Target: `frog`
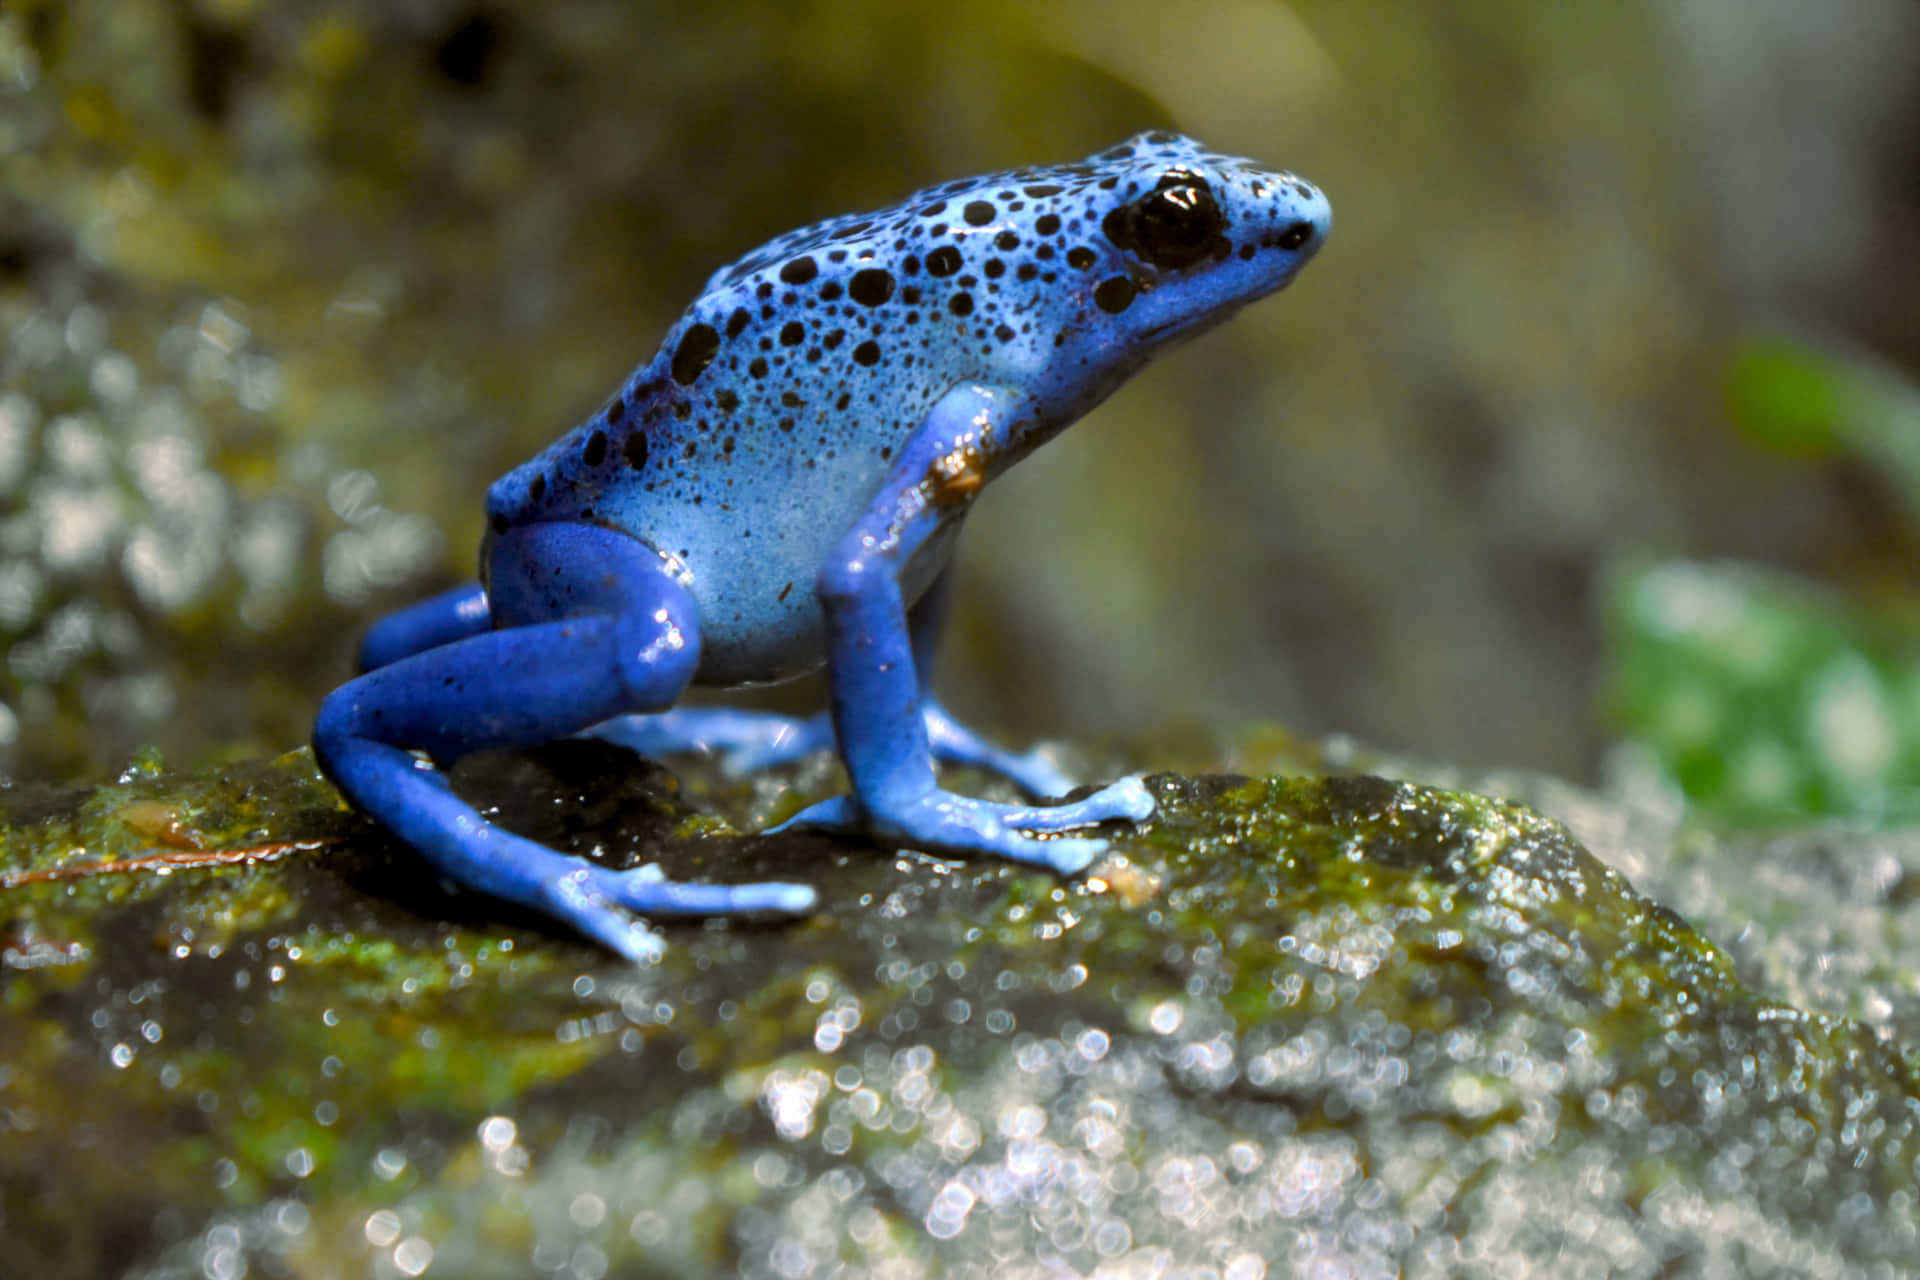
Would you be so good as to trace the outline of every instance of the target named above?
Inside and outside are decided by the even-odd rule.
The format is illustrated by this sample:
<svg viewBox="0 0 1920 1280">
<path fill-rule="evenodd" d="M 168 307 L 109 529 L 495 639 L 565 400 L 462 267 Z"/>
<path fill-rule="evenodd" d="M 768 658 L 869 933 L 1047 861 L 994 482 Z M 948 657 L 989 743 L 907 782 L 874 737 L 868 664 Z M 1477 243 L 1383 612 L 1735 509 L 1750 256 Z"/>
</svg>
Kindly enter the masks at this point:
<svg viewBox="0 0 1920 1280">
<path fill-rule="evenodd" d="M 1022 167 L 927 187 L 882 210 L 836 217 L 786 233 L 713 273 L 650 358 L 597 411 L 488 489 L 478 578 L 374 622 L 359 647 L 358 674 L 322 700 L 312 738 L 317 763 L 351 803 L 424 858 L 446 883 L 541 912 L 632 961 L 658 960 L 665 943 L 650 921 L 669 916 L 807 915 L 819 902 L 807 883 L 710 884 L 670 881 L 655 864 L 619 870 L 563 853 L 491 823 L 448 785 L 446 768 L 471 753 L 589 735 L 652 757 L 701 750 L 741 776 L 835 749 L 851 784 L 845 793 L 802 809 L 776 829 L 820 828 L 941 857 L 989 855 L 1071 876 L 1109 849 L 1101 825 L 1149 821 L 1156 800 L 1137 774 L 1063 801 L 1075 782 L 1044 749 L 1017 754 L 966 728 L 933 694 L 931 679 L 958 533 L 983 487 L 1104 400 L 1153 356 L 1287 285 L 1328 239 L 1332 216 L 1325 194 L 1305 180 L 1165 130 L 1144 132 L 1074 163 Z M 680 706 L 689 689 L 778 683 L 826 667 L 829 708 L 806 718 L 730 706 Z M 1014 782 L 1033 803 L 992 802 L 941 788 L 941 768 L 968 764 Z"/>
</svg>

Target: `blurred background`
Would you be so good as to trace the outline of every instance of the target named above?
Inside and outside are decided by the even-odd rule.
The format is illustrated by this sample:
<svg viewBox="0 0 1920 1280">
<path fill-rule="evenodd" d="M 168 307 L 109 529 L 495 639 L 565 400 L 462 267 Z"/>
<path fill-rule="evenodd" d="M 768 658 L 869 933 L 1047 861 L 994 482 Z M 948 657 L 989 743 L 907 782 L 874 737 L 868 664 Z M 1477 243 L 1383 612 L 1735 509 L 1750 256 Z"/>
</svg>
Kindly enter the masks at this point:
<svg viewBox="0 0 1920 1280">
<path fill-rule="evenodd" d="M 178 765 L 295 747 L 371 616 L 471 574 L 486 484 L 600 404 L 717 267 L 784 229 L 996 167 L 1076 159 L 1145 127 L 1172 127 L 1311 178 L 1335 203 L 1333 243 L 1289 291 L 1165 358 L 984 496 L 962 547 L 962 600 L 941 681 L 955 709 L 1008 738 L 1143 734 L 1269 719 L 1466 766 L 1510 765 L 1590 779 L 1622 761 L 1731 812 L 1899 812 L 1920 773 L 1920 610 L 1914 597 L 1920 452 L 1920 11 L 1907 0 L 1855 0 L 1839 11 L 1777 0 L 1587 5 L 1221 1 L 1182 12 L 1134 0 L 948 4 L 416 0 L 8 0 L 0 38 L 0 776 L 33 781 L 115 772 L 144 743 Z"/>
</svg>

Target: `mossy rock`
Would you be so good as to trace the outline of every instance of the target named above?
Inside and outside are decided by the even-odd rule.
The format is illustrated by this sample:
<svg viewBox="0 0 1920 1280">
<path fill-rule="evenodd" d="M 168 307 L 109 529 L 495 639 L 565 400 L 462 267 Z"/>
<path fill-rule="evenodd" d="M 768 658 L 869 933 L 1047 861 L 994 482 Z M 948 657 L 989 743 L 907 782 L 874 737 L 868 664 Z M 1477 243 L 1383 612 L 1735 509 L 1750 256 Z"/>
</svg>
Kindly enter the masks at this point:
<svg viewBox="0 0 1920 1280">
<path fill-rule="evenodd" d="M 633 968 L 536 918 L 442 888 L 420 860 L 341 808 L 305 753 L 190 778 L 141 767 L 109 785 L 63 793 L 0 792 L 7 872 L 134 854 L 157 843 L 220 849 L 312 842 L 261 863 L 23 884 L 0 897 L 7 939 L 0 1016 L 0 1213 L 10 1259 L 33 1274 L 199 1269 L 244 1256 L 256 1274 L 766 1274 L 1158 1271 L 1172 1263 L 1249 1277 L 1328 1263 L 1360 1275 L 1568 1264 L 1616 1274 L 1798 1274 L 1880 1261 L 1915 1266 L 1916 1058 L 1868 1024 L 1791 1009 L 1744 984 L 1726 954 L 1535 811 L 1484 796 L 1368 777 L 1155 776 L 1159 815 L 1078 880 L 807 835 L 744 835 L 834 786 L 825 762 L 756 783 L 729 783 L 696 760 L 668 769 L 584 740 L 466 763 L 459 785 L 519 830 L 617 866 L 657 860 L 676 878 L 798 878 L 820 886 L 823 908 L 808 919 L 668 924 L 665 959 Z"/>
</svg>

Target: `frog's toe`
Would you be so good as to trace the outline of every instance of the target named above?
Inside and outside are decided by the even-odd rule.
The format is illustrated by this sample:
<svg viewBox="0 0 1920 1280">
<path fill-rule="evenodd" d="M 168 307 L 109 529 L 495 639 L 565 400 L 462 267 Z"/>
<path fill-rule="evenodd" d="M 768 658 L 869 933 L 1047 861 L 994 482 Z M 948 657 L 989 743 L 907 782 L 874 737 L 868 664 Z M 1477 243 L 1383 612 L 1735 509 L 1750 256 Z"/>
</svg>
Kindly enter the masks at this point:
<svg viewBox="0 0 1920 1280">
<path fill-rule="evenodd" d="M 1073 875 L 1079 873 L 1110 848 L 1109 842 L 1103 839 L 1083 838 L 1021 839 L 1016 837 L 1001 853 L 1014 861 L 1046 867 L 1062 875 Z"/>
<path fill-rule="evenodd" d="M 1091 837 L 1074 837 L 1027 834 L 1039 828 L 1020 829 L 1012 820 L 1026 813 L 961 797 L 950 797 L 939 803 L 939 819 L 928 824 L 910 820 L 899 834 L 906 839 L 923 841 L 931 846 L 963 853 L 986 853 L 1027 865 L 1044 867 L 1062 875 L 1073 875 L 1083 870 L 1110 847 L 1107 840 Z"/>
<path fill-rule="evenodd" d="M 1035 749 L 1021 754 L 1004 753 L 1004 758 L 988 766 L 1017 784 L 1030 795 L 1038 797 L 1054 797 L 1066 794 L 1079 784 L 1074 777 L 1061 767 L 1045 749 Z"/>
<path fill-rule="evenodd" d="M 550 886 L 547 906 L 552 913 L 578 930 L 635 963 L 654 963 L 665 951 L 665 940 L 624 907 L 609 899 L 587 867 L 559 878 Z"/>
<path fill-rule="evenodd" d="M 857 829 L 861 824 L 860 815 L 850 795 L 842 795 L 810 806 L 780 824 L 767 829 L 766 834 L 785 832 L 793 828 L 808 827 L 839 830 Z"/>
<path fill-rule="evenodd" d="M 1113 820 L 1139 822 L 1151 817 L 1155 809 L 1155 801 L 1142 780 L 1136 776 L 1128 776 L 1081 800 L 1059 805 L 1009 809 L 1002 814 L 1002 820 L 1010 827 L 1029 832 L 1050 832 L 1075 829 Z"/>
<path fill-rule="evenodd" d="M 958 721 L 938 702 L 926 698 L 923 702 L 923 716 L 931 751 L 936 760 L 946 764 L 970 765 L 1005 777 L 1033 796 L 1044 797 L 1063 795 L 1077 785 L 1074 779 L 1042 749 L 1019 753 L 997 746 Z"/>
<path fill-rule="evenodd" d="M 1090 837 L 1054 837 L 1051 833 L 1095 825 L 1115 817 L 1138 818 L 1152 813 L 1152 800 L 1137 779 L 1128 779 L 1084 800 L 1057 807 L 1015 808 L 937 790 L 880 811 L 864 812 L 848 794 L 805 809 L 779 828 L 806 826 L 867 831 L 877 840 L 962 855 L 989 854 L 1067 874 L 1076 874 L 1108 849 L 1108 841 Z"/>
<path fill-rule="evenodd" d="M 547 888 L 547 909 L 580 931 L 636 962 L 656 961 L 665 949 L 665 940 L 646 925 L 639 915 L 721 915 L 766 912 L 796 914 L 812 909 L 818 897 L 812 886 L 773 882 L 733 885 L 680 884 L 666 880 L 657 865 L 616 872 L 584 866 L 559 877 Z"/>
<path fill-rule="evenodd" d="M 796 883 L 764 882 L 741 884 L 694 884 L 668 881 L 656 864 L 620 872 L 596 871 L 595 890 L 630 911 L 651 915 L 723 915 L 767 912 L 789 914 L 806 913 L 816 905 L 817 893 L 811 886 Z"/>
</svg>

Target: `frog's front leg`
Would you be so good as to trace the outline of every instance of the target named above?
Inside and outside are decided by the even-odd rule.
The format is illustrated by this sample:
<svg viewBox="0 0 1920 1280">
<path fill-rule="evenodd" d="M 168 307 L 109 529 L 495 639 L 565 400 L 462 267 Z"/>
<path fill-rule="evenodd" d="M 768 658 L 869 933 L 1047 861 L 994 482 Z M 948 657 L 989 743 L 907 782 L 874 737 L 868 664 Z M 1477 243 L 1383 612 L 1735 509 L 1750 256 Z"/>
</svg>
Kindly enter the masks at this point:
<svg viewBox="0 0 1920 1280">
<path fill-rule="evenodd" d="M 327 773 L 357 805 L 422 854 L 450 881 L 551 914 L 633 959 L 657 954 L 659 939 L 628 913 L 687 914 L 807 910 L 815 902 L 812 888 L 793 884 L 689 885 L 666 882 L 655 868 L 616 872 L 570 857 L 491 825 L 451 791 L 441 773 L 413 757 L 420 750 L 442 765 L 474 751 L 549 741 L 620 713 L 671 705 L 698 666 L 699 644 L 694 604 L 653 551 L 627 535 L 595 527 L 559 523 L 529 525 L 500 535 L 490 548 L 489 630 L 456 624 L 469 593 L 440 598 L 383 642 L 383 657 L 434 634 L 457 637 L 390 660 L 338 689 L 322 706 L 314 734 L 315 755 Z"/>
<path fill-rule="evenodd" d="M 862 828 L 879 835 L 940 848 L 984 851 L 1069 872 L 1079 870 L 1107 847 L 1104 841 L 1088 838 L 1035 839 L 1033 834 L 1071 830 L 1118 818 L 1138 821 L 1151 815 L 1155 803 L 1138 778 L 1127 778 L 1075 803 L 1051 807 L 1007 807 L 938 789 L 929 733 L 899 579 L 915 554 L 944 524 L 961 516 L 991 473 L 996 457 L 1019 445 L 1011 437 L 1020 405 L 1011 393 L 981 386 L 957 388 L 942 399 L 907 444 L 872 504 L 836 544 L 817 582 L 826 621 L 833 721 L 853 793 L 798 814 L 793 823 Z"/>
<path fill-rule="evenodd" d="M 969 765 L 1005 776 L 1035 797 L 1057 797 L 1071 790 L 1077 783 L 1040 749 L 1019 754 L 989 741 L 956 719 L 932 693 L 932 674 L 939 641 L 944 632 L 951 595 L 952 569 L 949 565 L 907 613 L 912 653 L 920 690 L 922 710 L 933 757 L 942 764 Z"/>
</svg>

